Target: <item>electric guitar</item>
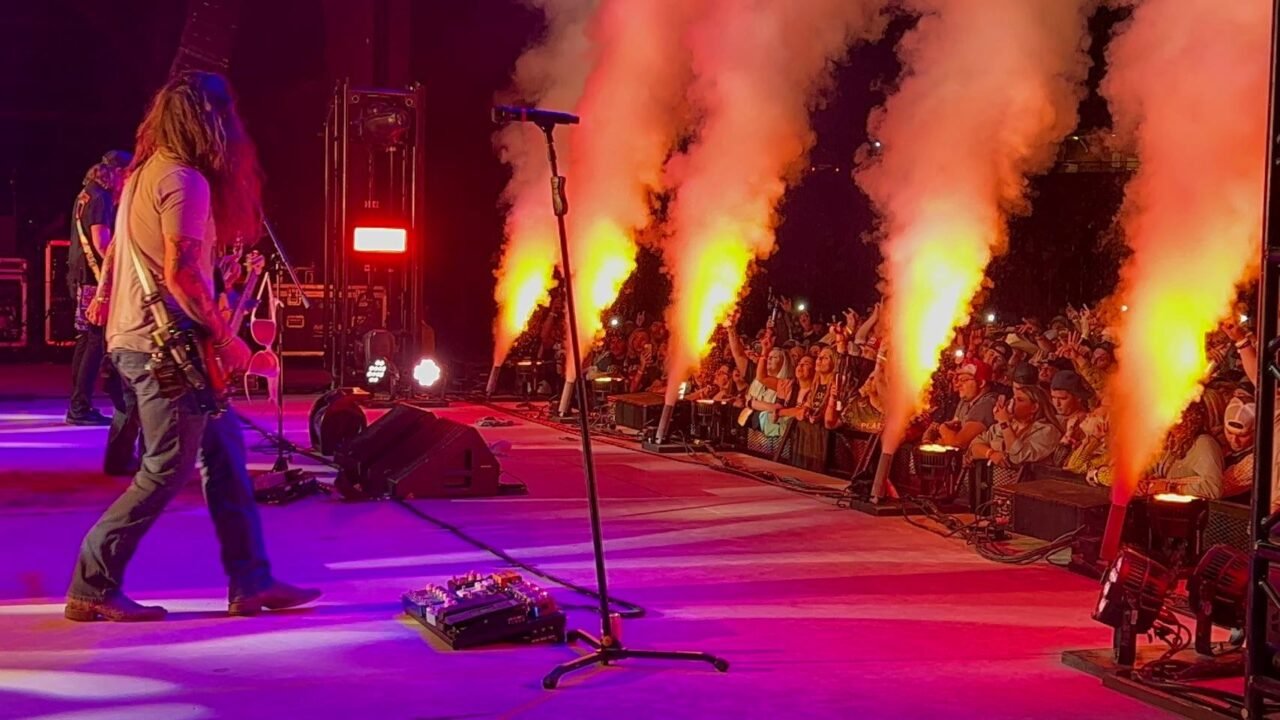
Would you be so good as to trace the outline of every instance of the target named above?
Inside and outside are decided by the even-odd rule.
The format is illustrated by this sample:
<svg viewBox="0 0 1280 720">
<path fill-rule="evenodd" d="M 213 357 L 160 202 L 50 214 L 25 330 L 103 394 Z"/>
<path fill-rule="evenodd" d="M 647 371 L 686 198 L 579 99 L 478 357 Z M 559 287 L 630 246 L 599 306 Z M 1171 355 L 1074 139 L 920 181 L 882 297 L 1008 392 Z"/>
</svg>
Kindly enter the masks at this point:
<svg viewBox="0 0 1280 720">
<path fill-rule="evenodd" d="M 249 270 L 243 289 L 232 312 L 229 324 L 232 334 L 238 335 L 242 327 L 244 319 L 250 307 L 250 299 L 257 284 L 263 274 L 265 266 L 265 258 L 258 254 L 252 252 L 247 259 Z"/>
</svg>

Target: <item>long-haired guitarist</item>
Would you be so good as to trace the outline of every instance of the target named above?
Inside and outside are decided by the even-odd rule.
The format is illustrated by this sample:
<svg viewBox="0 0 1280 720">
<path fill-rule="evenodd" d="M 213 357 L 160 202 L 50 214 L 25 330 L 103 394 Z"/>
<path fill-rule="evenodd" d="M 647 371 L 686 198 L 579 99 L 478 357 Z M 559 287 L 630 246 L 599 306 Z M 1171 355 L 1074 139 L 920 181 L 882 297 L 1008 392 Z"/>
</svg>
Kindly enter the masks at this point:
<svg viewBox="0 0 1280 720">
<path fill-rule="evenodd" d="M 210 412 L 220 403 L 209 401 L 210 385 L 219 369 L 231 374 L 243 371 L 250 357 L 248 346 L 230 330 L 214 299 L 214 256 L 217 238 L 251 237 L 260 223 L 260 172 L 254 147 L 239 118 L 231 89 L 225 78 L 211 73 L 187 72 L 174 77 L 156 94 L 138 130 L 135 156 L 121 201 L 112 253 L 114 284 L 110 296 L 99 295 L 95 313 L 105 313 L 107 345 L 115 364 L 136 400 L 146 446 L 142 467 L 125 493 L 114 502 L 84 538 L 64 609 L 69 620 L 162 620 L 165 609 L 133 603 L 121 590 L 125 568 L 143 536 L 183 485 L 195 476 L 197 459 L 203 467 L 205 495 L 221 547 L 221 558 L 229 580 L 229 613 L 237 616 L 296 606 L 314 600 L 320 593 L 273 580 L 267 559 L 240 430 L 234 414 Z M 186 341 L 199 337 L 199 348 Z"/>
</svg>

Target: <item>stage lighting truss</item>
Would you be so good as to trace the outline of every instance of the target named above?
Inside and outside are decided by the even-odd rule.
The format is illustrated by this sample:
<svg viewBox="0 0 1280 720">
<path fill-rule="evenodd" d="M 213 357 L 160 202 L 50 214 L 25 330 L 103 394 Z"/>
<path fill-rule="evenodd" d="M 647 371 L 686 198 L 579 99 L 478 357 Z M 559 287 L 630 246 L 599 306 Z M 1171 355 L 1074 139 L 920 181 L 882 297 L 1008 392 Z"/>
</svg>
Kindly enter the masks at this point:
<svg viewBox="0 0 1280 720">
<path fill-rule="evenodd" d="M 1151 629 L 1164 608 L 1165 600 L 1174 582 L 1174 575 L 1161 564 L 1133 549 L 1126 547 L 1119 554 L 1103 576 L 1098 603 L 1092 615 L 1093 619 L 1114 629 L 1113 646 L 1116 662 L 1121 665 L 1132 666 L 1136 658 L 1136 637 Z"/>
<path fill-rule="evenodd" d="M 1246 553 L 1227 545 L 1216 545 L 1206 551 L 1187 583 L 1189 603 L 1196 617 L 1195 638 L 1195 648 L 1198 654 L 1214 655 L 1211 640 L 1213 625 L 1233 630 L 1244 629 L 1246 617 L 1246 601 L 1249 584 L 1249 559 Z"/>
</svg>

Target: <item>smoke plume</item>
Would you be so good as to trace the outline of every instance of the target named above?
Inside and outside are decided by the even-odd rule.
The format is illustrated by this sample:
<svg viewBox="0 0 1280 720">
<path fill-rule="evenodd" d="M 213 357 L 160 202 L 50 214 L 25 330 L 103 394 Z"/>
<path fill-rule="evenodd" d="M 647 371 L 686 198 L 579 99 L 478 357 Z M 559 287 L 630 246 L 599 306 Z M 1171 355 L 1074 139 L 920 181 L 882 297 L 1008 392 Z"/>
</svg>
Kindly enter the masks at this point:
<svg viewBox="0 0 1280 720">
<path fill-rule="evenodd" d="M 506 243 L 496 275 L 495 299 L 499 308 L 494 328 L 494 366 L 501 364 L 538 306 L 545 304 L 558 258 L 558 237 L 550 203 L 550 176 L 545 144 L 540 131 L 531 125 L 521 123 L 506 126 L 494 136 L 499 157 L 512 168 L 512 176 L 501 198 L 507 208 Z M 525 0 L 545 12 L 547 27 L 545 38 L 518 59 L 512 91 L 500 101 L 559 109 L 575 107 L 581 97 L 596 54 L 587 36 L 587 25 L 600 0 Z M 567 164 L 573 155 L 567 150 L 561 151 L 561 161 Z"/>
<path fill-rule="evenodd" d="M 682 40 L 689 22 L 703 4 L 702 0 L 602 0 L 588 33 L 599 54 L 577 110 L 583 119 L 571 134 L 570 204 L 569 229 L 579 336 L 583 352 L 602 329 L 601 314 L 612 305 L 622 285 L 635 267 L 636 235 L 650 223 L 651 196 L 662 189 L 662 169 L 678 133 L 689 120 L 684 97 L 690 81 L 689 55 Z"/>
<path fill-rule="evenodd" d="M 1142 0 L 1108 50 L 1109 71 L 1103 86 L 1120 135 L 1132 141 L 1142 165 L 1127 187 L 1120 222 L 1133 254 L 1122 270 L 1120 294 L 1128 308 L 1119 326 L 1118 368 L 1111 387 L 1111 449 L 1115 468 L 1114 503 L 1125 504 L 1160 448 L 1167 432 L 1197 395 L 1210 366 L 1205 355 L 1205 337 L 1230 310 L 1238 284 L 1255 276 L 1259 256 L 1266 152 L 1272 4 L 1269 0 Z"/>
<path fill-rule="evenodd" d="M 1007 215 L 1025 209 L 1027 176 L 1050 166 L 1060 139 L 1074 127 L 1088 66 L 1087 22 L 1096 0 L 901 0 L 905 8 L 922 16 L 900 43 L 899 54 L 903 67 L 899 88 L 872 117 L 868 126 L 881 151 L 855 177 L 881 213 L 884 261 L 880 270 L 889 330 L 887 419 L 883 440 L 885 453 L 896 450 L 910 418 L 921 410 L 932 375 L 957 326 L 965 322 L 989 261 L 1006 247 Z"/>
<path fill-rule="evenodd" d="M 671 234 L 664 248 L 664 262 L 673 282 L 673 299 L 666 315 L 671 332 L 668 348 L 668 404 L 674 402 L 680 383 L 702 358 L 715 326 L 728 314 L 744 287 L 752 261 L 767 257 L 773 249 L 776 205 L 814 141 L 808 113 L 835 62 L 854 39 L 872 37 L 883 28 L 879 13 L 883 0 L 809 0 L 786 2 L 739 0 L 708 0 L 706 9 L 688 33 L 695 78 L 688 97 L 702 117 L 697 140 L 688 151 L 669 162 L 670 179 L 679 187 L 672 211 Z"/>
</svg>

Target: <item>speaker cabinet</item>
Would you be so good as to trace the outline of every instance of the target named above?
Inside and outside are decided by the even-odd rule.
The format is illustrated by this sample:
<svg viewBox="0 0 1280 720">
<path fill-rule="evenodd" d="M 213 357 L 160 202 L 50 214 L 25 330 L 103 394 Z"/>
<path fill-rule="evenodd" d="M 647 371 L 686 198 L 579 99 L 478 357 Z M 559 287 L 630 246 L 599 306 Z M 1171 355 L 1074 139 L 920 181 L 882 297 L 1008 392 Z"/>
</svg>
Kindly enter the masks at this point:
<svg viewBox="0 0 1280 720">
<path fill-rule="evenodd" d="M 344 496 L 351 498 L 373 498 L 391 495 L 401 499 L 429 497 L 438 498 L 496 496 L 499 492 L 499 463 L 477 430 L 410 405 L 399 404 L 373 423 L 334 457 L 340 468 L 336 486 Z"/>
</svg>

